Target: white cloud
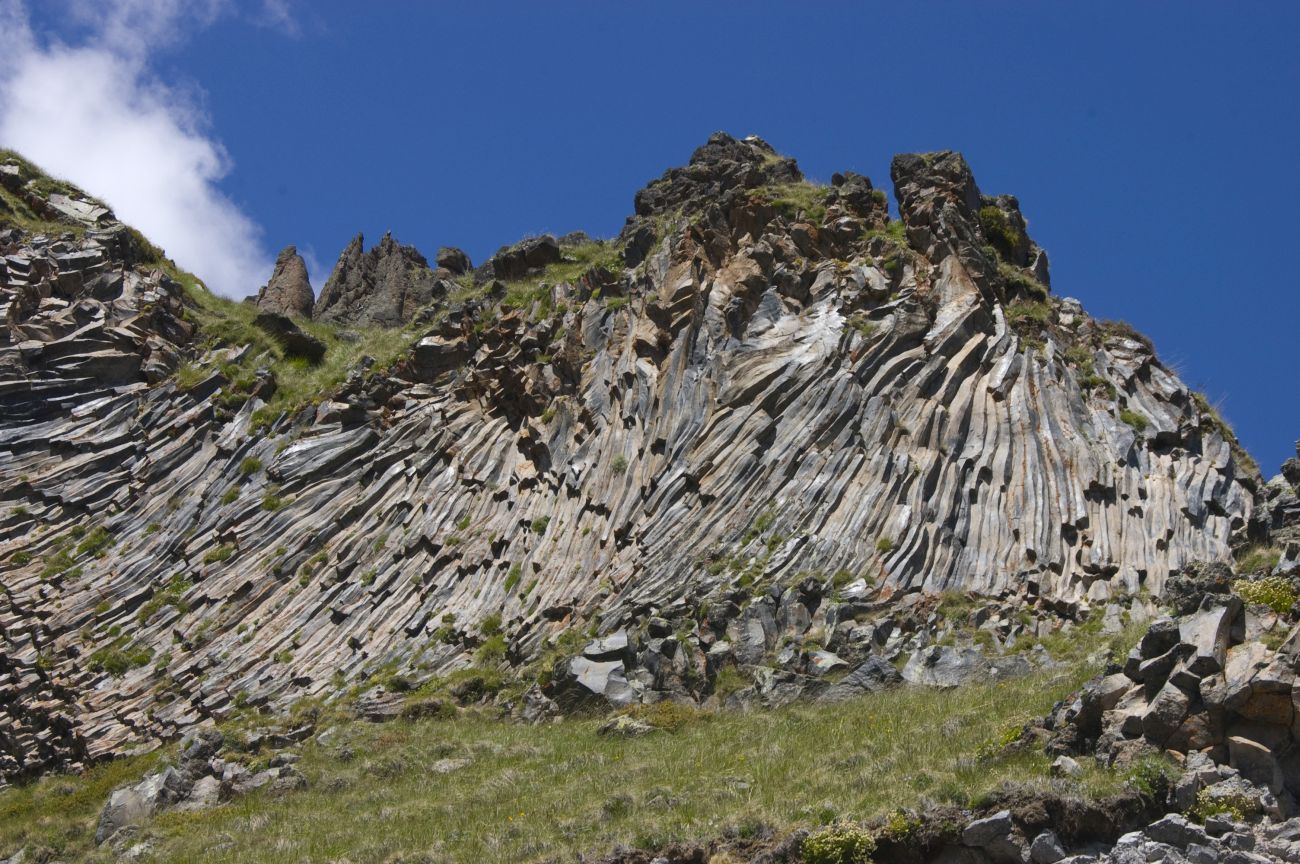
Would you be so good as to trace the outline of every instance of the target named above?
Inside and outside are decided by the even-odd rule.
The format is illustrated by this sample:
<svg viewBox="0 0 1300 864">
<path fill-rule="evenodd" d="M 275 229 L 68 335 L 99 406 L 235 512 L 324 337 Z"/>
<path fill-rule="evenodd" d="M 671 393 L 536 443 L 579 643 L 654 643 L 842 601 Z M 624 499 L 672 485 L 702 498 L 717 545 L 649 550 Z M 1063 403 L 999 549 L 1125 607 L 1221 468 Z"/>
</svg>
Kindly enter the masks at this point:
<svg viewBox="0 0 1300 864">
<path fill-rule="evenodd" d="M 269 277 L 273 260 L 262 246 L 260 228 L 216 186 L 232 167 L 228 156 L 206 127 L 206 117 L 181 90 L 157 80 L 148 67 L 149 44 L 173 44 L 191 28 L 205 26 L 232 9 L 229 0 L 71 0 L 68 7 L 74 18 L 89 27 L 90 36 L 79 46 L 35 37 L 21 0 L 0 0 L 0 30 L 6 33 L 7 52 L 0 60 L 0 144 L 17 150 L 55 175 L 65 177 L 111 205 L 120 219 L 138 228 L 184 268 L 192 271 L 216 291 L 235 298 L 252 293 Z M 285 21 L 293 21 L 282 3 L 271 2 L 266 8 L 283 12 Z"/>
</svg>

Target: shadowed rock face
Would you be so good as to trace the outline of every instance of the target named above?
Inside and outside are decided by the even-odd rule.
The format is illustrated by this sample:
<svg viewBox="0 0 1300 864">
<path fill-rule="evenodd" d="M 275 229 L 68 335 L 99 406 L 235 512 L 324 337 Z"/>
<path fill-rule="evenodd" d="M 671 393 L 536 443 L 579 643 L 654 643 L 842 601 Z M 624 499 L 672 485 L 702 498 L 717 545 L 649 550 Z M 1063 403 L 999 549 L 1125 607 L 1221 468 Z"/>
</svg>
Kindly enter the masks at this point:
<svg viewBox="0 0 1300 864">
<path fill-rule="evenodd" d="M 1145 588 L 1158 596 L 1168 576 L 1194 560 L 1224 560 L 1253 514 L 1252 479 L 1234 458 L 1230 442 L 1144 341 L 1088 317 L 1076 301 L 1051 298 L 1036 273 L 1032 242 L 1012 234 L 1003 255 L 988 238 L 980 211 L 1011 203 L 983 197 L 960 155 L 900 156 L 893 170 L 905 231 L 883 231 L 887 217 L 865 178 L 845 178 L 835 190 L 801 189 L 819 205 L 786 204 L 772 188 L 799 180 L 798 168 L 758 140 L 719 136 L 641 193 L 622 242 L 640 249 L 638 264 L 553 285 L 527 309 L 504 306 L 488 286 L 468 302 L 449 306 L 420 254 L 387 238 L 367 253 L 359 236 L 345 251 L 314 309 L 317 319 L 395 325 L 426 311 L 431 324 L 404 359 L 381 373 L 360 368 L 326 404 L 256 431 L 257 398 L 228 420 L 213 404 L 211 388 L 104 384 L 40 419 L 3 420 L 0 484 L 27 512 L 2 522 L 5 654 L 16 669 L 7 704 L 57 705 L 88 759 L 181 731 L 244 703 L 274 708 L 366 679 L 386 663 L 415 679 L 465 666 L 481 639 L 484 618 L 500 615 L 512 659 L 535 657 L 548 639 L 599 620 L 605 634 L 659 615 L 674 638 L 673 674 L 704 688 L 738 645 L 761 659 L 774 637 L 756 598 L 842 571 L 872 579 L 854 591 L 882 603 L 913 590 L 975 590 L 989 595 L 1089 605 Z M 80 579 L 41 579 L 42 564 L 69 529 L 90 519 L 114 537 L 104 557 L 79 559 Z M 829 590 L 812 591 L 797 626 L 833 630 L 848 607 Z M 152 662 L 109 673 L 83 658 L 110 648 L 152 651 Z M 613 679 L 622 698 L 655 698 L 658 674 Z M 16 737 L 9 772 L 38 750 L 34 737 Z M 26 323 L 20 337 L 48 347 L 59 335 Z M 27 375 L 3 366 L 5 388 Z M 177 602 L 150 602 L 175 585 Z"/>
<path fill-rule="evenodd" d="M 258 310 L 288 316 L 311 317 L 314 304 L 314 296 L 303 259 L 294 246 L 288 246 L 278 255 L 270 281 L 260 289 L 256 299 Z"/>
<path fill-rule="evenodd" d="M 314 317 L 319 320 L 356 325 L 400 326 L 410 321 L 418 311 L 434 300 L 437 277 L 423 256 L 414 247 L 398 244 L 389 233 L 372 249 L 364 252 L 364 237 L 359 233 L 343 252 L 322 290 L 314 311 Z"/>
</svg>

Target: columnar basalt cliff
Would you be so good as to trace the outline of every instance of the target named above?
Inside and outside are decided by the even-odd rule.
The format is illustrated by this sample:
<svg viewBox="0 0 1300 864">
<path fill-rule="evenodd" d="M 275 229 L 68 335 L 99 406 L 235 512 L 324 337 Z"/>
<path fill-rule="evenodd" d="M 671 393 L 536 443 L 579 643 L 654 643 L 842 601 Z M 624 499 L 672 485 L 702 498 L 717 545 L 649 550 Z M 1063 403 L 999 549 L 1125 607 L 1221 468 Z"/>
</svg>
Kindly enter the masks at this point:
<svg viewBox="0 0 1300 864">
<path fill-rule="evenodd" d="M 832 649 L 859 619 L 918 591 L 974 591 L 1023 608 L 1076 609 L 1145 591 L 1158 597 L 1170 576 L 1195 561 L 1222 561 L 1252 529 L 1259 478 L 1222 424 L 1127 326 L 1091 319 L 1076 301 L 1049 294 L 1046 254 L 1030 240 L 1016 198 L 984 196 L 959 154 L 900 155 L 892 168 L 900 221 L 867 178 L 849 172 L 817 187 L 763 141 L 719 135 L 635 196 L 635 212 L 616 241 L 541 237 L 504 250 L 476 271 L 452 249 L 436 268 L 389 236 L 367 253 L 358 235 L 312 307 L 296 288 L 273 311 L 349 325 L 420 326 L 412 344 L 391 365 L 362 363 L 317 403 L 279 410 L 275 354 L 248 345 L 207 321 L 201 288 L 183 286 L 157 252 L 135 252 L 131 234 L 74 192 L 64 238 L 17 225 L 1 234 L 0 441 L 3 685 L 0 775 L 9 778 L 147 745 L 248 704 L 273 710 L 397 674 L 410 681 L 476 664 L 522 665 L 556 648 L 571 631 L 614 635 L 649 626 L 650 665 L 612 669 L 638 647 L 623 642 L 587 653 L 599 694 L 618 700 L 653 699 L 668 689 L 706 699 L 720 667 L 760 667 L 783 629 L 816 634 Z M 17 162 L 0 171 L 12 199 L 36 196 Z"/>
</svg>

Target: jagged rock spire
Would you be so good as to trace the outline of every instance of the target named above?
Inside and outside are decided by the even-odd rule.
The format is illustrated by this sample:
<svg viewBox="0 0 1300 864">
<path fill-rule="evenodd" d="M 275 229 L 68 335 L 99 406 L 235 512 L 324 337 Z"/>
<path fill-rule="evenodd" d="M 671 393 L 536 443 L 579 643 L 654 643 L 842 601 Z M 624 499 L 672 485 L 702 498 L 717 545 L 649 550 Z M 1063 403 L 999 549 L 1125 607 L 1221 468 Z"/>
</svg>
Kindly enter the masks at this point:
<svg viewBox="0 0 1300 864">
<path fill-rule="evenodd" d="M 270 281 L 260 289 L 255 302 L 259 310 L 290 316 L 311 317 L 314 304 L 314 296 L 304 261 L 294 245 L 286 246 L 278 255 Z"/>
</svg>

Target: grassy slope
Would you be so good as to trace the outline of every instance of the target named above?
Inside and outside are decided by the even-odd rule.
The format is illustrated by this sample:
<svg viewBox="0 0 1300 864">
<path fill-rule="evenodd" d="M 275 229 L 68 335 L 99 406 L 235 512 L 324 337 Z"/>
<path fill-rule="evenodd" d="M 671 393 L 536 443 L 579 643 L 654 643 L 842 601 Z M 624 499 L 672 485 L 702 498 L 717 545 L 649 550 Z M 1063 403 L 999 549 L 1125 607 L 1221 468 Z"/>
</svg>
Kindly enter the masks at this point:
<svg viewBox="0 0 1300 864">
<path fill-rule="evenodd" d="M 1017 680 L 945 691 L 906 687 L 836 705 L 800 705 L 778 710 L 696 716 L 680 728 L 634 739 L 600 737 L 597 719 L 570 719 L 533 728 L 472 714 L 453 720 L 404 721 L 377 726 L 359 722 L 343 723 L 327 746 L 307 744 L 300 767 L 310 780 L 308 790 L 278 798 L 255 794 L 207 812 L 163 815 L 142 833 L 157 848 L 157 860 L 232 862 L 393 861 L 420 854 L 447 861 L 523 861 L 598 852 L 619 843 L 653 847 L 674 839 L 703 839 L 766 825 L 779 830 L 842 818 L 863 819 L 931 801 L 969 804 L 1006 783 L 1055 785 L 1060 792 L 1111 793 L 1126 779 L 1094 768 L 1082 781 L 1051 780 L 1041 752 L 981 758 L 1024 722 L 1042 715 L 1096 671 L 1096 664 L 1076 655 L 1066 666 Z M 0 854 L 29 841 L 65 855 L 112 859 L 108 850 L 90 852 L 95 819 L 114 779 L 136 777 L 146 766 L 136 760 L 98 769 L 87 778 L 46 778 L 33 786 L 0 794 Z M 438 762 L 466 758 L 468 766 L 439 774 Z M 1110 644 L 1120 649 L 1135 636 L 1127 633 Z"/>
</svg>

